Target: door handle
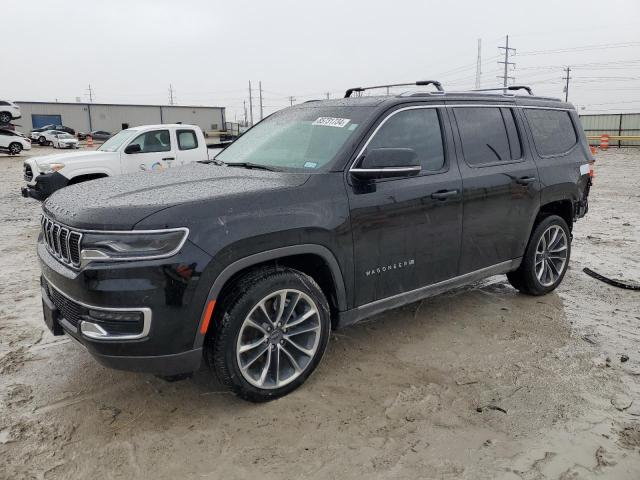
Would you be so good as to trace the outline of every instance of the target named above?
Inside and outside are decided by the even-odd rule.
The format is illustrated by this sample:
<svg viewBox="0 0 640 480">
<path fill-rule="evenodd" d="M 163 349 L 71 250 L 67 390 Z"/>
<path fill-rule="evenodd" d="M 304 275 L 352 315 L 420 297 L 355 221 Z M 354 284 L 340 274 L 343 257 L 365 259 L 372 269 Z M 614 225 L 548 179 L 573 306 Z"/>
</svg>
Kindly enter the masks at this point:
<svg viewBox="0 0 640 480">
<path fill-rule="evenodd" d="M 175 160 L 175 157 L 166 157 L 161 159 L 164 161 L 171 161 Z"/>
<path fill-rule="evenodd" d="M 445 200 L 451 197 L 458 195 L 458 190 L 446 190 L 444 191 L 439 191 L 431 194 L 431 198 L 439 200 Z"/>
<path fill-rule="evenodd" d="M 521 185 L 528 185 L 536 181 L 536 177 L 530 176 L 528 177 L 522 177 L 517 179 L 516 182 L 517 183 Z"/>
</svg>

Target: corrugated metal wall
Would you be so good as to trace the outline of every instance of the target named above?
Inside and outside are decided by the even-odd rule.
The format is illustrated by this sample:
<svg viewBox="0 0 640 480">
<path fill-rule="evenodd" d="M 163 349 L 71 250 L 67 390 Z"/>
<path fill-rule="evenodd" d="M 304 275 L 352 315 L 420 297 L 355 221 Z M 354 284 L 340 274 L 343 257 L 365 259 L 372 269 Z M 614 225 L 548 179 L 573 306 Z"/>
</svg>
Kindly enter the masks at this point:
<svg viewBox="0 0 640 480">
<path fill-rule="evenodd" d="M 623 114 L 582 115 L 581 114 L 580 119 L 587 136 L 599 136 L 605 134 L 619 136 L 636 136 L 640 135 L 640 113 L 628 113 Z M 640 146 L 640 141 L 621 140 L 623 141 L 611 140 L 610 146 Z M 590 145 L 599 145 L 600 140 L 589 140 Z"/>
<path fill-rule="evenodd" d="M 88 132 L 92 130 L 104 130 L 115 133 L 121 130 L 124 123 L 131 127 L 148 124 L 173 123 L 181 122 L 198 125 L 205 131 L 215 130 L 224 128 L 224 107 L 202 107 L 131 105 L 68 103 L 29 102 L 16 102 L 21 108 L 22 118 L 13 123 L 19 125 L 18 130 L 27 133 L 33 128 L 32 119 L 32 114 L 60 115 L 63 124 L 81 132 Z"/>
</svg>

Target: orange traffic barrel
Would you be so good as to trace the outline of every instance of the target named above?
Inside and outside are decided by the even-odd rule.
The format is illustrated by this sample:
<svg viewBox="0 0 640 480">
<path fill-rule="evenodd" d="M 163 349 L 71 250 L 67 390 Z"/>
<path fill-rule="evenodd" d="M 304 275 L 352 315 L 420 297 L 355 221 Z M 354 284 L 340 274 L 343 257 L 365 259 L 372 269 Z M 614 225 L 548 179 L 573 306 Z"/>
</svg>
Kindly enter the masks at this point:
<svg viewBox="0 0 640 480">
<path fill-rule="evenodd" d="M 597 151 L 596 147 L 594 146 L 590 146 L 591 153 L 592 155 L 596 155 Z"/>
<path fill-rule="evenodd" d="M 93 146 L 93 142 L 92 135 L 91 137 L 90 135 L 86 137 L 87 141 L 87 146 Z"/>
<path fill-rule="evenodd" d="M 609 146 L 609 135 L 607 134 L 603 134 L 602 136 L 601 134 L 600 145 L 600 149 L 603 150 L 607 150 Z"/>
</svg>

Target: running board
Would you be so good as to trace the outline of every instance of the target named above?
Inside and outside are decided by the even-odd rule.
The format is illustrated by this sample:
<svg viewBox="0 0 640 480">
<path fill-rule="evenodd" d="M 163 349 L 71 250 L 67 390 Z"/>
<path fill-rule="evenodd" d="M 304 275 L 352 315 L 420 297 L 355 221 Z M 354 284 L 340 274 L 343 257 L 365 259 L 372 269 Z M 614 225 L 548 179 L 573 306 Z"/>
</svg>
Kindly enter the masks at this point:
<svg viewBox="0 0 640 480">
<path fill-rule="evenodd" d="M 521 262 L 522 258 L 517 258 L 484 268 L 459 276 L 430 285 L 382 299 L 348 310 L 339 313 L 338 317 L 337 328 L 341 328 L 355 323 L 364 319 L 383 312 L 392 309 L 430 297 L 443 293 L 449 290 L 463 286 L 493 275 L 505 274 L 518 268 Z"/>
</svg>

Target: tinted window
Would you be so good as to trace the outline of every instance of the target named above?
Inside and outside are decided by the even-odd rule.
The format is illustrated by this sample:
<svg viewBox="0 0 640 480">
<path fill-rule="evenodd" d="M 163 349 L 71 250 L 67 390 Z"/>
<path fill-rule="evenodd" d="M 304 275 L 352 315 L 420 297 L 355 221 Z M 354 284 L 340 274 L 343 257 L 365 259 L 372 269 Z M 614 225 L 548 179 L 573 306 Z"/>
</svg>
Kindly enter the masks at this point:
<svg viewBox="0 0 640 480">
<path fill-rule="evenodd" d="M 416 152 L 418 161 L 424 170 L 433 171 L 440 170 L 444 164 L 444 152 L 441 129 L 437 111 L 433 109 L 413 109 L 400 112 L 388 118 L 369 143 L 367 150 L 378 148 L 411 148 Z"/>
<path fill-rule="evenodd" d="M 559 110 L 525 109 L 525 114 L 530 125 L 533 136 L 536 149 L 540 155 L 555 155 L 564 153 L 571 149 L 577 142 L 577 136 L 569 112 Z"/>
<path fill-rule="evenodd" d="M 6 106 L 11 105 L 8 102 L 4 101 L 0 101 L 0 105 L 2 106 Z"/>
<path fill-rule="evenodd" d="M 468 108 L 454 108 L 454 112 L 461 138 L 465 161 L 470 165 L 477 165 L 511 161 L 520 157 L 520 151 L 512 152 L 518 156 L 513 157 L 507 134 L 507 129 L 501 109 L 488 107 L 472 107 Z"/>
<path fill-rule="evenodd" d="M 169 130 L 157 130 L 144 133 L 140 135 L 129 144 L 132 145 L 139 144 L 141 149 L 140 152 L 142 153 L 157 152 L 170 151 L 171 148 Z"/>
<path fill-rule="evenodd" d="M 193 149 L 197 148 L 198 144 L 196 135 L 193 130 L 177 130 L 178 145 L 180 150 L 186 150 Z"/>
</svg>

